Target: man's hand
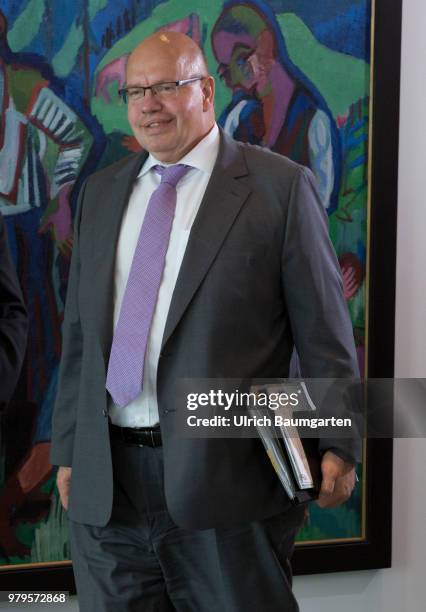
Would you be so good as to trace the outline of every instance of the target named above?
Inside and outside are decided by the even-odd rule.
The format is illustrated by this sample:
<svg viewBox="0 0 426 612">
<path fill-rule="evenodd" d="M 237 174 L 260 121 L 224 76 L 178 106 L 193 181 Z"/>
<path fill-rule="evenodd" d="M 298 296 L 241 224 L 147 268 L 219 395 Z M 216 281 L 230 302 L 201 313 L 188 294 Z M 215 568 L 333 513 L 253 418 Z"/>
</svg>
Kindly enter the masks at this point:
<svg viewBox="0 0 426 612">
<path fill-rule="evenodd" d="M 317 503 L 321 508 L 331 508 L 336 507 L 348 500 L 352 493 L 355 483 L 355 469 L 353 464 L 348 463 L 329 450 L 323 456 L 321 465 L 322 477 L 321 489 Z"/>
<path fill-rule="evenodd" d="M 66 511 L 68 508 L 68 503 L 70 487 L 71 480 L 72 468 L 68 467 L 59 467 L 57 474 L 57 480 L 56 478 L 57 485 L 59 492 L 62 505 Z"/>
</svg>

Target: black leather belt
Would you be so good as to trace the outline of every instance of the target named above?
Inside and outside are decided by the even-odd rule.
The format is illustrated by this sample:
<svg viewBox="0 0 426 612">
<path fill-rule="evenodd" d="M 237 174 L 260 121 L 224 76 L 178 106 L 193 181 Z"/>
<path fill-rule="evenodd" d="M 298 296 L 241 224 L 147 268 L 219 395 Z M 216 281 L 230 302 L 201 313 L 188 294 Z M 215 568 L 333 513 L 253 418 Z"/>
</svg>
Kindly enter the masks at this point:
<svg viewBox="0 0 426 612">
<path fill-rule="evenodd" d="M 140 446 L 158 447 L 162 445 L 161 431 L 160 427 L 154 428 L 132 428 L 120 427 L 110 423 L 109 425 L 111 437 L 112 439 L 120 441 L 126 444 Z"/>
</svg>

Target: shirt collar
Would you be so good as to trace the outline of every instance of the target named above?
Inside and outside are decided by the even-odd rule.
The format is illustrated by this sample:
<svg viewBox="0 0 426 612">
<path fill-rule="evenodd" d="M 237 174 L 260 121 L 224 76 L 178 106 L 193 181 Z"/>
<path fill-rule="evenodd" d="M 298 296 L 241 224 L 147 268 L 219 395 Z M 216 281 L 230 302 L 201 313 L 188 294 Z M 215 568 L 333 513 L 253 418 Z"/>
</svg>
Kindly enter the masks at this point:
<svg viewBox="0 0 426 612">
<path fill-rule="evenodd" d="M 207 135 L 192 149 L 176 163 L 186 164 L 203 172 L 211 174 L 216 161 L 219 149 L 219 130 L 216 122 L 213 127 Z M 149 154 L 138 175 L 138 178 L 142 177 L 150 171 L 153 166 L 158 165 L 166 166 L 173 165 L 158 161 L 152 154 Z"/>
</svg>

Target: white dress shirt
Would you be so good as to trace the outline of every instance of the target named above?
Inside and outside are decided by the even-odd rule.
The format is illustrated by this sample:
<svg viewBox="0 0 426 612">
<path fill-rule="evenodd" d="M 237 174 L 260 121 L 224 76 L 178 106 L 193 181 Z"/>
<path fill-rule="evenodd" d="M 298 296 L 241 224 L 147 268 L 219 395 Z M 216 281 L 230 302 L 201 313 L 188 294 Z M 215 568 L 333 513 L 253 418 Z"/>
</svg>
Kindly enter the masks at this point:
<svg viewBox="0 0 426 612">
<path fill-rule="evenodd" d="M 165 325 L 174 289 L 192 227 L 216 161 L 219 148 L 219 131 L 216 123 L 211 131 L 187 154 L 176 163 L 188 164 L 193 168 L 177 184 L 177 198 L 175 214 L 172 226 L 162 279 L 148 339 L 144 367 L 143 390 L 135 400 L 123 408 L 116 406 L 110 398 L 109 415 L 112 422 L 122 427 L 151 427 L 159 423 L 156 382 L 158 362 Z M 114 329 L 116 327 L 135 249 L 150 197 L 161 182 L 161 177 L 151 168 L 156 165 L 170 165 L 158 161 L 150 154 L 142 167 L 136 181 L 126 210 L 123 216 L 119 237 L 116 256 L 114 286 Z"/>
</svg>

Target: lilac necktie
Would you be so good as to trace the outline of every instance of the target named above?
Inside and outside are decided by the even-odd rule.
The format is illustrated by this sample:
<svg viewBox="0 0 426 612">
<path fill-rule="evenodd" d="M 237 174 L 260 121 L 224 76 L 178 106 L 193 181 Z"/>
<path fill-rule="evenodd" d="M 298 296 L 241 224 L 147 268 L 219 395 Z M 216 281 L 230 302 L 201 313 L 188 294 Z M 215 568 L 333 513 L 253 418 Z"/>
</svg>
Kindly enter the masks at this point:
<svg viewBox="0 0 426 612">
<path fill-rule="evenodd" d="M 114 334 L 107 372 L 106 387 L 117 406 L 123 407 L 135 399 L 142 391 L 145 356 L 148 338 L 164 267 L 175 210 L 177 196 L 176 185 L 191 167 L 181 164 L 171 166 L 154 166 L 154 170 L 161 175 L 161 182 L 150 198 L 134 254 L 116 328 Z"/>
</svg>

